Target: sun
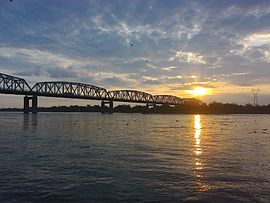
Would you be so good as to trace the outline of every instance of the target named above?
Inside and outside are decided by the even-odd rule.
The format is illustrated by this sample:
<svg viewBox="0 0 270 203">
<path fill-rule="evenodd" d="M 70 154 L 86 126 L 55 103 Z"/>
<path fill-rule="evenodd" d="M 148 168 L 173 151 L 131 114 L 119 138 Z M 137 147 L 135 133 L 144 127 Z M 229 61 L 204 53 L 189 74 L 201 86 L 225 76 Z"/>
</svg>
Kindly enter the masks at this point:
<svg viewBox="0 0 270 203">
<path fill-rule="evenodd" d="M 196 97 L 199 96 L 203 96 L 209 94 L 209 90 L 207 88 L 201 87 L 196 87 L 192 90 L 188 90 L 187 92 L 192 95 Z"/>
</svg>

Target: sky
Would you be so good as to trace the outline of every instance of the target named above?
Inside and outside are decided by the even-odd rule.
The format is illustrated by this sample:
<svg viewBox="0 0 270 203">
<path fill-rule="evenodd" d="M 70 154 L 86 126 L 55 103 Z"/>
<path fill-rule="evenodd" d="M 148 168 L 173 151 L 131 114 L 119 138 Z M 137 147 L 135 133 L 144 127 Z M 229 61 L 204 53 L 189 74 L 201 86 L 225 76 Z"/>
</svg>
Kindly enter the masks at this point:
<svg viewBox="0 0 270 203">
<path fill-rule="evenodd" d="M 207 88 L 207 94 L 198 98 L 208 103 L 212 101 L 245 104 L 253 101 L 252 88 L 259 88 L 259 104 L 270 104 L 270 1 L 256 0 L 209 0 L 197 1 L 189 0 L 185 1 L 145 0 L 99 0 L 95 1 L 81 0 L 48 0 L 44 1 L 30 0 L 1 0 L 0 5 L 0 72 L 24 78 L 32 85 L 39 81 L 69 81 L 85 83 L 103 87 L 109 90 L 122 89 L 132 89 L 144 91 L 153 94 L 170 94 L 181 97 L 194 97 L 188 93 L 196 87 Z M 19 106 L 22 101 L 22 97 L 0 95 L 0 107 Z M 55 104 L 65 104 L 69 101 L 42 98 L 40 104 L 47 106 Z"/>
</svg>

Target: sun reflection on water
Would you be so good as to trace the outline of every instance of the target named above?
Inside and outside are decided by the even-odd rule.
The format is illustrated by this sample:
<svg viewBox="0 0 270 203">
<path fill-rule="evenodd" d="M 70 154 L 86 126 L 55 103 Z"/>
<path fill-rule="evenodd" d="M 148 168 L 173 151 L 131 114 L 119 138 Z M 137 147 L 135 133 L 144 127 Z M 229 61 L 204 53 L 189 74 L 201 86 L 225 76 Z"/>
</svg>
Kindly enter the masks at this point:
<svg viewBox="0 0 270 203">
<path fill-rule="evenodd" d="M 200 143 L 201 141 L 201 124 L 200 115 L 195 115 L 194 117 L 194 121 L 195 137 L 194 135 L 195 139 L 195 154 L 198 156 L 202 154 Z"/>
<path fill-rule="evenodd" d="M 195 140 L 195 146 L 194 150 L 195 156 L 195 162 L 194 166 L 195 170 L 194 171 L 196 175 L 196 179 L 197 189 L 200 191 L 206 191 L 212 188 L 208 185 L 203 183 L 202 180 L 204 176 L 203 175 L 202 171 L 204 168 L 201 156 L 203 152 L 201 145 L 201 131 L 202 127 L 201 120 L 201 116 L 199 115 L 195 115 L 194 118 L 194 126 L 195 132 L 194 136 Z"/>
</svg>

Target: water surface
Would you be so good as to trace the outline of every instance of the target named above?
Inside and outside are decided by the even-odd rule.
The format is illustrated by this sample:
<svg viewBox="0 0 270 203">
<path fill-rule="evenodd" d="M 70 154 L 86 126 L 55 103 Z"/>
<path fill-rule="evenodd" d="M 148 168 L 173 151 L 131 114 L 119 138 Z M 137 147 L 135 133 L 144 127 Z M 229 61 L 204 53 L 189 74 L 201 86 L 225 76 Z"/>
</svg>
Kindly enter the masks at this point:
<svg viewBox="0 0 270 203">
<path fill-rule="evenodd" d="M 129 202 L 153 202 L 157 201 L 170 202 L 270 202 L 270 115 L 158 115 L 124 114 L 103 115 L 98 113 L 40 113 L 36 115 L 24 115 L 20 113 L 0 113 L 0 202 Z"/>
</svg>

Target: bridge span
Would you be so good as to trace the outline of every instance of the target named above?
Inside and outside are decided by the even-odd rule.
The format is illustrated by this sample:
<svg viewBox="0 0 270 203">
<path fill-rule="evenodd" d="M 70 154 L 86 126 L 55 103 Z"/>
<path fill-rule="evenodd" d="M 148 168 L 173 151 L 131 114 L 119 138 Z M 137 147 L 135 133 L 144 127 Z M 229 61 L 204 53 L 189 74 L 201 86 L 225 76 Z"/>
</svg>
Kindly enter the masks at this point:
<svg viewBox="0 0 270 203">
<path fill-rule="evenodd" d="M 152 95 L 148 93 L 136 90 L 120 90 L 108 91 L 104 88 L 88 84 L 71 82 L 60 81 L 42 82 L 38 82 L 31 88 L 25 79 L 6 74 L 0 73 L 0 93 L 5 94 L 24 95 L 24 113 L 29 113 L 30 111 L 33 113 L 37 113 L 38 107 L 38 96 L 49 97 L 74 98 L 78 99 L 95 100 L 101 100 L 101 113 L 113 113 L 113 102 L 122 102 L 139 103 L 143 103 L 147 105 L 147 106 L 166 105 L 193 104 L 201 104 L 201 101 L 193 98 L 181 98 L 171 95 Z M 30 107 L 30 101 L 32 101 L 32 107 Z"/>
</svg>

